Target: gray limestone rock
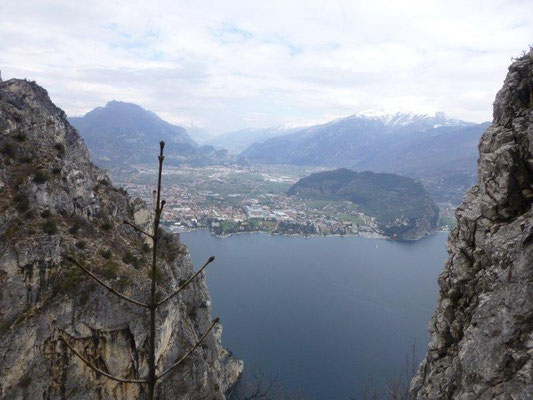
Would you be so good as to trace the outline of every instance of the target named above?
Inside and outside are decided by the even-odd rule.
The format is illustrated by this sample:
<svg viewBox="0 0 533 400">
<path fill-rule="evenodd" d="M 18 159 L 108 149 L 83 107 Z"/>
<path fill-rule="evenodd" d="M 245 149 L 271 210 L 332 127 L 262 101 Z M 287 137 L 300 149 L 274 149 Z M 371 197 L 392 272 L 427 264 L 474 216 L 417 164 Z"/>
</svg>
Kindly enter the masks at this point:
<svg viewBox="0 0 533 400">
<path fill-rule="evenodd" d="M 144 238 L 121 222 L 127 218 L 149 231 L 151 212 L 142 201 L 130 198 L 125 191 L 113 187 L 106 173 L 92 164 L 86 147 L 75 129 L 70 126 L 63 111 L 54 106 L 45 90 L 34 83 L 22 80 L 9 80 L 0 84 L 0 399 L 77 399 L 143 399 L 146 393 L 138 385 L 117 383 L 95 373 L 74 355 L 58 338 L 62 334 L 83 355 L 105 371 L 124 378 L 141 378 L 147 374 L 147 314 L 145 310 L 118 299 L 65 260 L 65 254 L 72 254 L 117 289 L 140 301 L 146 301 L 149 285 L 148 264 Z M 235 382 L 243 368 L 242 361 L 232 358 L 221 344 L 221 327 L 208 336 L 204 344 L 195 351 L 187 361 L 164 379 L 159 389 L 159 399 L 224 399 L 224 391 Z M 195 344 L 211 322 L 210 299 L 203 273 L 186 291 L 172 300 L 159 312 L 156 344 L 158 369 L 166 369 Z M 159 254 L 161 295 L 176 289 L 181 282 L 192 275 L 193 269 L 188 251 L 176 235 L 165 234 L 161 240 L 161 250 Z"/>
<path fill-rule="evenodd" d="M 494 119 L 479 143 L 478 183 L 469 191 L 457 212 L 458 226 L 451 232 L 447 244 L 449 258 L 439 279 L 440 295 L 436 311 L 429 325 L 430 339 L 428 352 L 411 384 L 412 393 L 415 399 L 451 399 L 466 400 L 503 399 L 524 400 L 533 398 L 533 127 L 533 50 L 511 64 L 503 87 L 497 95 L 494 104 Z"/>
</svg>

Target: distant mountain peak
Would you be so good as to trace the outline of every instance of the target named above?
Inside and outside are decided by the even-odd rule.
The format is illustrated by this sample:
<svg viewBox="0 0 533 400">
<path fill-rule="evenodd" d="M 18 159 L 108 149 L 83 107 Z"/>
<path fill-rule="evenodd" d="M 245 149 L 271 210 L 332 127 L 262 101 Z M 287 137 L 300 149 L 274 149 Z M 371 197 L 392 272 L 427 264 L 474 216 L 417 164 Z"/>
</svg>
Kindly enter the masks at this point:
<svg viewBox="0 0 533 400">
<path fill-rule="evenodd" d="M 106 103 L 105 108 L 122 107 L 134 108 L 144 110 L 144 108 L 138 105 L 133 103 L 116 100 L 111 100 Z"/>
<path fill-rule="evenodd" d="M 347 118 L 352 119 L 365 119 L 378 120 L 387 126 L 405 126 L 419 122 L 432 122 L 434 127 L 445 126 L 467 126 L 471 123 L 448 117 L 444 112 L 440 111 L 429 113 L 420 113 L 404 111 L 398 111 L 394 112 L 383 110 L 368 109 L 366 110 L 359 111 Z"/>
</svg>

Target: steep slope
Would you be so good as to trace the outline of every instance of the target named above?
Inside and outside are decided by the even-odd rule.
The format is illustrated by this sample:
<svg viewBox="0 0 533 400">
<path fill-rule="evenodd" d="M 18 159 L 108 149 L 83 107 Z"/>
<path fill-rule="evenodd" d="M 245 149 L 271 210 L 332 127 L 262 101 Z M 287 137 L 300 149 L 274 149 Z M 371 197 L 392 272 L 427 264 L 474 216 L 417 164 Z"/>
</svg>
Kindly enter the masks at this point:
<svg viewBox="0 0 533 400">
<path fill-rule="evenodd" d="M 153 156 L 158 150 L 158 142 L 163 139 L 166 143 L 167 161 L 171 164 L 189 163 L 196 164 L 205 164 L 223 162 L 228 161 L 228 154 L 223 151 L 217 151 L 211 146 L 205 146 L 201 147 L 189 136 L 184 128 L 170 124 L 160 118 L 154 113 L 134 104 L 116 101 L 107 102 L 105 107 L 96 108 L 82 117 L 70 117 L 69 121 L 80 133 L 87 145 L 95 162 L 99 165 L 109 168 L 134 164 L 142 164 L 152 162 Z"/>
<path fill-rule="evenodd" d="M 20 80 L 0 82 L 0 366 L 0 399 L 143 399 L 144 394 L 137 385 L 118 383 L 94 374 L 57 339 L 62 335 L 82 354 L 103 369 L 119 376 L 133 378 L 147 374 L 147 316 L 144 310 L 123 302 L 98 285 L 65 260 L 65 255 L 72 254 L 114 287 L 140 301 L 146 301 L 149 287 L 146 244 L 140 235 L 122 223 L 125 218 L 149 229 L 150 211 L 142 201 L 132 199 L 123 191 L 113 187 L 105 173 L 90 162 L 88 151 L 75 129 L 67 122 L 66 115 L 51 102 L 46 91 L 34 83 Z M 224 398 L 223 392 L 243 368 L 221 347 L 219 331 L 207 338 L 204 346 L 196 350 L 188 362 L 165 379 L 160 388 L 160 399 Z M 210 323 L 210 300 L 203 274 L 185 293 L 163 309 L 158 315 L 159 327 L 156 340 L 158 369 L 166 368 L 194 344 Z M 174 235 L 164 234 L 159 257 L 161 290 L 167 294 L 194 272 L 187 249 Z"/>
<path fill-rule="evenodd" d="M 451 130 L 447 128 L 436 128 L 422 135 L 418 135 L 388 145 L 381 149 L 376 149 L 376 155 L 361 163 L 360 168 L 381 172 L 392 172 L 420 179 L 437 202 L 449 202 L 458 205 L 468 189 L 477 182 L 477 160 L 478 156 L 477 145 L 483 132 L 489 127 L 490 123 L 483 123 L 467 127 L 463 127 Z"/>
<path fill-rule="evenodd" d="M 253 161 L 268 163 L 335 166 L 342 165 L 356 166 L 368 158 L 368 151 L 376 150 L 389 143 L 404 140 L 414 134 L 418 135 L 439 128 L 455 129 L 472 125 L 466 122 L 450 119 L 440 112 L 433 116 L 410 114 L 379 114 L 357 113 L 348 117 L 332 121 L 328 123 L 307 128 L 291 134 L 271 139 L 261 144 L 256 144 L 244 151 L 242 155 Z"/>
<path fill-rule="evenodd" d="M 360 211 L 371 217 L 375 218 L 383 234 L 394 239 L 416 240 L 436 230 L 439 218 L 439 210 L 422 185 L 411 178 L 403 177 L 398 175 L 368 172 L 359 173 L 346 169 L 337 169 L 339 170 L 315 173 L 301 179 L 288 190 L 287 194 L 309 199 L 349 201 L 357 205 Z"/>
<path fill-rule="evenodd" d="M 477 141 L 486 128 L 485 124 L 474 124 L 449 118 L 442 113 L 437 113 L 433 116 L 412 114 L 381 114 L 357 113 L 352 116 L 302 130 L 292 134 L 271 139 L 261 143 L 256 143 L 240 154 L 251 162 L 271 164 L 289 164 L 346 167 L 360 171 L 366 170 L 395 173 L 423 179 L 426 186 L 438 201 L 450 201 L 458 203 L 467 188 L 474 183 L 476 171 L 475 157 Z"/>
<path fill-rule="evenodd" d="M 497 95 L 494 104 L 493 122 L 482 137 L 479 146 L 479 182 L 469 191 L 457 213 L 458 225 L 450 235 L 447 245 L 450 256 L 439 279 L 440 291 L 437 309 L 429 325 L 430 340 L 428 353 L 412 383 L 412 391 L 416 399 L 529 399 L 533 396 L 533 119 L 533 51 L 511 64 L 503 87 Z"/>
</svg>

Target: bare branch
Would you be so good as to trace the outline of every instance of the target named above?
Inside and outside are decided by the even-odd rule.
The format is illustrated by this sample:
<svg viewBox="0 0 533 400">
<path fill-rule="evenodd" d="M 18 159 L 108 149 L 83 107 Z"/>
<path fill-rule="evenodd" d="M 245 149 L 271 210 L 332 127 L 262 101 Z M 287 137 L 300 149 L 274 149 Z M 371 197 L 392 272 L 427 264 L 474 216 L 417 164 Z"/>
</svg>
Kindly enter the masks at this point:
<svg viewBox="0 0 533 400">
<path fill-rule="evenodd" d="M 142 307 L 148 308 L 149 306 L 146 304 L 132 299 L 117 291 L 103 281 L 87 269 L 71 256 L 68 255 L 64 258 L 73 263 L 81 269 L 92 278 L 101 285 L 117 296 L 129 302 Z"/>
<path fill-rule="evenodd" d="M 60 336 L 59 339 L 67 345 L 72 352 L 90 368 L 94 371 L 101 374 L 110 379 L 123 383 L 135 383 L 137 384 L 148 383 L 148 380 L 144 380 L 126 379 L 113 376 L 98 368 L 93 365 L 86 359 L 75 350 L 64 338 Z"/>
<path fill-rule="evenodd" d="M 215 257 L 211 256 L 201 268 L 193 275 L 182 285 L 173 293 L 169 295 L 158 303 L 156 304 L 156 308 L 160 306 L 178 294 L 189 285 L 191 281 L 199 275 L 207 266 L 209 264 L 213 261 L 214 261 Z"/>
<path fill-rule="evenodd" d="M 170 367 L 165 370 L 159 375 L 155 379 L 158 380 L 167 374 L 171 371 L 176 367 L 180 365 L 184 360 L 186 360 L 193 351 L 200 346 L 200 345 L 210 332 L 219 321 L 219 320 L 218 316 L 211 324 L 210 326 L 203 335 L 197 343 L 180 359 L 174 364 Z"/>
<path fill-rule="evenodd" d="M 154 237 L 150 234 L 141 229 L 135 225 L 126 220 L 123 220 L 123 223 L 131 227 L 135 230 L 151 238 L 153 238 Z"/>
</svg>

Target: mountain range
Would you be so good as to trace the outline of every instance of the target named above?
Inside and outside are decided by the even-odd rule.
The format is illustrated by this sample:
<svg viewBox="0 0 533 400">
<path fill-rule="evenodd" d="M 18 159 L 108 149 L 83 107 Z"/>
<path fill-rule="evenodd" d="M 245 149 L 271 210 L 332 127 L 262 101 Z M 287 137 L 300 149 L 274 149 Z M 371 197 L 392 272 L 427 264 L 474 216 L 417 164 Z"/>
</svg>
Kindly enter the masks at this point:
<svg viewBox="0 0 533 400">
<path fill-rule="evenodd" d="M 332 167 L 345 167 L 359 171 L 370 170 L 376 172 L 398 173 L 422 180 L 435 199 L 440 202 L 459 203 L 466 190 L 475 182 L 476 176 L 477 144 L 488 123 L 477 124 L 450 118 L 443 113 L 431 115 L 408 113 L 396 113 L 392 114 L 369 112 L 363 112 L 323 124 L 310 127 L 282 136 L 269 139 L 261 143 L 255 143 L 241 153 L 239 157 L 251 163 L 310 165 Z"/>
<path fill-rule="evenodd" d="M 78 129 L 90 150 L 94 161 L 101 166 L 111 168 L 152 162 L 159 139 L 165 139 L 168 149 L 167 161 L 173 165 L 186 164 L 192 165 L 233 164 L 236 160 L 241 164 L 286 164 L 340 168 L 349 168 L 356 171 L 369 171 L 399 174 L 421 180 L 435 200 L 440 203 L 459 204 L 466 190 L 473 185 L 477 177 L 477 142 L 490 123 L 478 124 L 451 118 L 441 112 L 430 115 L 411 113 L 386 113 L 371 111 L 360 112 L 322 124 L 306 127 L 280 126 L 258 129 L 247 129 L 223 134 L 213 138 L 205 129 L 185 128 L 166 122 L 154 113 L 134 104 L 111 100 L 105 107 L 99 107 L 80 117 L 72 117 L 68 120 Z M 191 137 L 190 132 L 205 145 L 200 145 Z"/>
</svg>

